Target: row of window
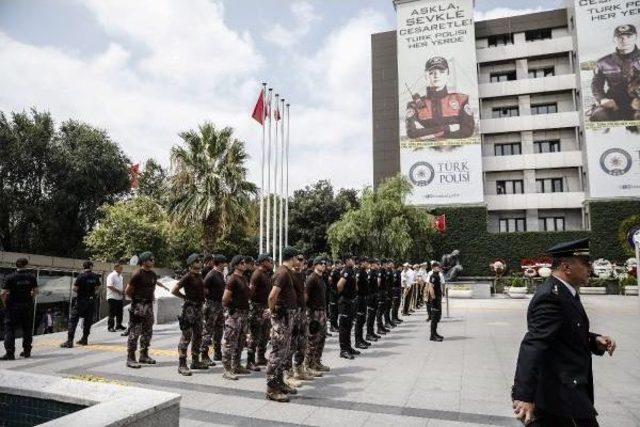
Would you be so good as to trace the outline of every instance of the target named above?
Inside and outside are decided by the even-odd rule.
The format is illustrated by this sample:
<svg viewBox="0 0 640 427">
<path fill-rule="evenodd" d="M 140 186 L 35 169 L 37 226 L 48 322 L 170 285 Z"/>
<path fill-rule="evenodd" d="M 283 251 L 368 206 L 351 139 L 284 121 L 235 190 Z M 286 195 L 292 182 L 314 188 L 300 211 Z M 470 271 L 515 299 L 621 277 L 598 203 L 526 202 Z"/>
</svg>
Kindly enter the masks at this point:
<svg viewBox="0 0 640 427">
<path fill-rule="evenodd" d="M 522 232 L 527 232 L 526 222 L 526 218 L 503 218 L 499 220 L 499 233 Z M 539 223 L 539 231 L 565 231 L 565 217 L 542 217 L 538 219 Z"/>
<path fill-rule="evenodd" d="M 514 117 L 519 116 L 519 106 L 509 106 L 507 107 L 500 107 L 492 108 L 492 118 L 501 118 Z M 544 104 L 531 105 L 531 115 L 547 114 L 558 113 L 557 103 L 548 103 Z"/>
<path fill-rule="evenodd" d="M 512 143 L 503 143 L 494 145 L 495 156 L 501 156 L 518 155 L 522 154 L 522 146 L 520 142 L 514 142 Z M 541 140 L 539 141 L 533 141 L 535 154 L 554 152 L 560 152 L 560 140 Z"/>
<path fill-rule="evenodd" d="M 494 35 L 488 37 L 488 46 L 493 47 L 510 45 L 514 44 L 514 37 L 513 33 L 504 34 Z M 525 41 L 536 41 L 548 39 L 552 38 L 552 28 L 547 28 L 545 29 L 540 29 L 525 31 Z"/>
<path fill-rule="evenodd" d="M 511 70 L 513 71 L 508 71 L 492 73 L 490 75 L 490 82 L 495 82 L 514 81 L 517 79 L 516 70 Z M 528 70 L 528 79 L 547 77 L 555 75 L 555 67 L 545 67 L 543 68 L 532 69 Z"/>
<path fill-rule="evenodd" d="M 524 181 L 521 179 L 517 179 L 513 180 L 496 180 L 496 192 L 498 195 L 511 194 L 524 194 Z M 547 193 L 564 192 L 564 183 L 563 178 L 546 178 L 542 179 L 536 179 L 536 193 Z"/>
</svg>

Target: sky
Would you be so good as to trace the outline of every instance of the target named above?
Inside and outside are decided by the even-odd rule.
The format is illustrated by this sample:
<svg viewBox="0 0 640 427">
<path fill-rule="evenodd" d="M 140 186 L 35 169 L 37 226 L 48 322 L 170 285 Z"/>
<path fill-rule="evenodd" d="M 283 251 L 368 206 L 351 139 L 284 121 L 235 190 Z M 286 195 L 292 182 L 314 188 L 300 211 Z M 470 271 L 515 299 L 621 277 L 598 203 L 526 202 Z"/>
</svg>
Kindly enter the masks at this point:
<svg viewBox="0 0 640 427">
<path fill-rule="evenodd" d="M 50 112 L 57 123 L 72 118 L 106 129 L 134 164 L 152 158 L 169 167 L 170 147 L 181 142 L 178 134 L 208 120 L 218 127 L 232 126 L 236 137 L 247 143 L 249 178 L 260 185 L 261 127 L 249 117 L 264 80 L 291 103 L 290 152 L 290 188 L 294 190 L 327 178 L 337 188 L 359 188 L 372 184 L 372 144 L 370 34 L 395 29 L 395 14 L 391 0 L 72 0 L 0 0 L 0 111 L 7 114 L 32 108 Z M 481 20 L 562 7 L 564 0 L 476 0 L 476 20 Z"/>
</svg>

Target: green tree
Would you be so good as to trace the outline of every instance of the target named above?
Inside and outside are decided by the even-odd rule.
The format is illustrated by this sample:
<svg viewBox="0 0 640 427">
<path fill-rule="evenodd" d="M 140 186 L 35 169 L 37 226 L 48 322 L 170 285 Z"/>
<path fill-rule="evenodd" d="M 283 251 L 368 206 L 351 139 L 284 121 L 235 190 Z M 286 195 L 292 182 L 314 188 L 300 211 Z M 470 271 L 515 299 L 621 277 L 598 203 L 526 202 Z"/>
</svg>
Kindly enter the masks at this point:
<svg viewBox="0 0 640 427">
<path fill-rule="evenodd" d="M 163 167 L 153 159 L 150 159 L 145 163 L 143 171 L 138 175 L 138 182 L 137 195 L 149 197 L 164 205 L 166 197 L 167 178 L 168 176 L 166 169 Z"/>
<path fill-rule="evenodd" d="M 328 239 L 334 256 L 347 252 L 380 257 L 391 257 L 397 259 L 409 259 L 413 261 L 424 261 L 432 253 L 431 244 L 433 233 L 430 215 L 425 211 L 405 204 L 404 200 L 411 190 L 411 186 L 405 178 L 399 176 L 386 180 L 375 191 L 370 188 L 365 189 L 358 208 L 346 212 L 341 219 L 330 226 L 328 232 Z"/>
<path fill-rule="evenodd" d="M 225 237 L 230 231 L 235 222 L 246 222 L 245 212 L 252 196 L 256 194 L 256 186 L 247 180 L 245 143 L 232 137 L 232 129 L 228 127 L 218 131 L 212 123 L 206 123 L 198 127 L 198 131 L 191 130 L 180 134 L 184 145 L 172 147 L 171 153 L 172 175 L 168 180 L 169 213 L 182 224 L 202 224 L 203 230 L 202 247 L 207 251 L 214 249 L 217 242 Z"/>
<path fill-rule="evenodd" d="M 356 189 L 342 189 L 336 195 L 331 184 L 324 179 L 310 186 L 295 191 L 289 203 L 289 242 L 299 248 L 308 256 L 330 251 L 327 240 L 327 231 L 330 225 L 340 219 L 342 215 L 350 209 L 357 208 L 359 203 Z"/>
</svg>

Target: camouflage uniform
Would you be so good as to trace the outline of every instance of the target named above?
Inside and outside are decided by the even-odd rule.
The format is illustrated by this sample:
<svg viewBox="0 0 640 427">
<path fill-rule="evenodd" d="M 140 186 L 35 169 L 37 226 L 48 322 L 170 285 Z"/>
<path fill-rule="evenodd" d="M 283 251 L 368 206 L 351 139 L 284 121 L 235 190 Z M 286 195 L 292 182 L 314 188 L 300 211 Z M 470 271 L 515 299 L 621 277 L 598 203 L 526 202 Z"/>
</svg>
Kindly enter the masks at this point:
<svg viewBox="0 0 640 427">
<path fill-rule="evenodd" d="M 138 301 L 134 300 L 131 304 L 129 311 L 130 311 L 130 319 L 129 323 L 130 331 L 128 338 L 127 347 L 129 353 L 137 351 L 138 340 L 139 338 L 141 350 L 148 350 L 152 336 L 154 320 L 153 303 L 151 300 L 147 301 Z"/>
<path fill-rule="evenodd" d="M 327 314 L 325 310 L 315 309 L 317 310 L 307 309 L 307 317 L 309 324 L 309 330 L 308 341 L 306 351 L 306 363 L 311 366 L 320 364 L 325 343 L 326 335 Z"/>
<path fill-rule="evenodd" d="M 270 340 L 272 348 L 269 355 L 267 369 L 266 371 L 268 384 L 275 384 L 282 380 L 284 371 L 287 365 L 287 360 L 290 362 L 291 333 L 293 320 L 296 310 L 283 308 L 276 313 L 271 313 L 271 329 Z"/>
<path fill-rule="evenodd" d="M 289 353 L 285 369 L 290 369 L 292 366 L 292 358 L 293 358 L 296 366 L 300 366 L 304 363 L 304 358 L 307 342 L 307 323 L 306 314 L 299 308 L 294 310 L 294 313 L 292 317 L 291 341 Z"/>
<path fill-rule="evenodd" d="M 270 320 L 267 313 L 267 306 L 253 302 L 250 302 L 250 308 L 248 320 L 249 336 L 247 346 L 250 353 L 255 353 L 257 349 L 259 354 L 264 354 L 269 340 L 270 324 Z"/>
<path fill-rule="evenodd" d="M 203 323 L 203 319 L 202 304 L 200 303 L 190 301 L 186 301 L 183 303 L 181 316 L 178 317 L 180 329 L 182 333 L 178 346 L 179 358 L 187 358 L 187 350 L 190 342 L 192 355 L 199 355 L 202 341 Z"/>
<path fill-rule="evenodd" d="M 201 350 L 203 354 L 208 353 L 209 347 L 213 345 L 216 349 L 221 350 L 221 343 L 225 321 L 223 308 L 221 302 L 217 302 L 209 299 L 207 299 L 204 306 L 204 327 Z"/>
<path fill-rule="evenodd" d="M 248 311 L 240 309 L 225 309 L 224 335 L 223 354 L 222 353 L 223 366 L 228 370 L 239 368 L 242 351 L 245 346 L 246 342 L 247 325 Z"/>
</svg>

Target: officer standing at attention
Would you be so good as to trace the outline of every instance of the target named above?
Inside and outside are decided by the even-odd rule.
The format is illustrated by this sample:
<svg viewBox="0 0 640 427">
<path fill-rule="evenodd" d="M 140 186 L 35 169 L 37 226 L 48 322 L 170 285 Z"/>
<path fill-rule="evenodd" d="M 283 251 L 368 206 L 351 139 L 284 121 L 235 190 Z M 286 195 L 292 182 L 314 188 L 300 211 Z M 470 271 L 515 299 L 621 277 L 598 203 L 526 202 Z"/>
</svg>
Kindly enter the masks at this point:
<svg viewBox="0 0 640 427">
<path fill-rule="evenodd" d="M 366 321 L 367 306 L 368 286 L 368 277 L 367 272 L 369 269 L 369 262 L 367 258 L 364 257 L 360 259 L 358 268 L 355 270 L 357 289 L 357 295 L 355 301 L 355 308 L 356 314 L 354 338 L 355 338 L 355 347 L 359 349 L 367 349 L 372 344 L 364 339 L 364 328 Z"/>
<path fill-rule="evenodd" d="M 329 276 L 328 284 L 329 288 L 329 310 L 330 332 L 339 332 L 338 317 L 338 293 L 336 288 L 337 284 L 340 279 L 340 273 L 343 267 L 341 261 L 337 260 L 334 264 Z"/>
<path fill-rule="evenodd" d="M 4 343 L 6 354 L 0 358 L 0 360 L 15 360 L 15 328 L 22 328 L 23 338 L 22 344 L 23 350 L 20 356 L 26 358 L 31 356 L 33 330 L 32 325 L 34 313 L 34 299 L 38 292 L 37 285 L 37 280 L 34 275 L 26 271 L 26 267 L 29 261 L 25 258 L 18 258 L 16 262 L 17 271 L 6 278 L 2 290 L 1 296 L 6 310 L 4 320 Z"/>
<path fill-rule="evenodd" d="M 268 296 L 271 290 L 271 275 L 273 271 L 273 261 L 269 254 L 260 254 L 257 259 L 257 267 L 252 274 L 249 285 L 252 293 L 248 323 L 249 325 L 249 336 L 247 348 L 247 363 L 246 368 L 253 371 L 260 371 L 259 365 L 266 365 L 265 353 L 269 338 L 269 330 L 270 322 L 267 316 L 267 308 Z M 256 350 L 258 355 L 256 361 Z"/>
<path fill-rule="evenodd" d="M 368 293 L 366 301 L 367 310 L 366 329 L 366 340 L 375 342 L 379 340 L 380 335 L 375 334 L 374 328 L 376 320 L 376 316 L 378 303 L 379 283 L 380 280 L 378 272 L 380 260 L 376 259 L 371 259 L 369 265 L 370 267 L 367 272 L 368 289 Z"/>
<path fill-rule="evenodd" d="M 386 304 L 384 312 L 384 316 L 385 326 L 389 331 L 397 326 L 397 325 L 392 319 L 393 300 L 395 284 L 395 280 L 394 263 L 392 259 L 389 259 L 386 265 L 386 273 L 387 293 Z"/>
<path fill-rule="evenodd" d="M 222 356 L 224 369 L 223 378 L 230 380 L 238 380 L 237 374 L 249 374 L 251 371 L 241 366 L 240 362 L 242 352 L 246 343 L 247 322 L 249 309 L 249 300 L 251 292 L 245 274 L 245 270 L 246 262 L 244 257 L 240 255 L 234 256 L 229 264 L 229 270 L 231 273 L 227 278 L 226 286 L 222 298 L 222 304 L 225 309 L 225 319 L 223 337 L 224 342 Z"/>
<path fill-rule="evenodd" d="M 348 359 L 354 359 L 354 355 L 360 355 L 359 351 L 354 349 L 351 345 L 351 330 L 353 322 L 353 301 L 357 294 L 357 288 L 355 274 L 353 269 L 354 265 L 354 258 L 350 255 L 344 256 L 344 263 L 345 267 L 340 274 L 340 278 L 337 283 L 337 289 L 339 297 L 338 303 L 339 319 L 339 329 L 340 357 Z"/>
<path fill-rule="evenodd" d="M 222 298 L 226 284 L 224 277 L 224 269 L 228 259 L 223 255 L 215 255 L 213 258 L 213 268 L 207 275 L 204 280 L 205 291 L 204 322 L 204 330 L 201 353 L 203 361 L 209 363 L 209 366 L 215 366 L 215 362 L 212 361 L 209 356 L 209 349 L 213 344 L 214 350 L 214 360 L 222 361 L 221 343 L 223 334 L 224 322 L 224 311 L 222 305 Z"/>
<path fill-rule="evenodd" d="M 79 345 L 88 345 L 87 341 L 89 336 L 95 313 L 95 304 L 97 300 L 97 290 L 100 286 L 100 276 L 92 271 L 93 265 L 92 261 L 85 261 L 83 264 L 84 271 L 76 279 L 73 288 L 76 293 L 76 298 L 73 299 L 71 311 L 68 324 L 68 336 L 67 341 L 63 342 L 59 347 L 66 348 L 72 348 L 76 328 L 80 318 L 83 318 L 83 333 L 82 338 L 76 343 Z"/>
<path fill-rule="evenodd" d="M 306 370 L 312 375 L 321 377 L 321 373 L 330 371 L 329 367 L 321 363 L 325 343 L 327 318 L 326 309 L 326 285 L 323 278 L 324 271 L 327 263 L 326 259 L 322 257 L 316 257 L 313 261 L 313 272 L 306 278 L 305 285 L 304 294 L 307 312 L 306 313 L 309 326 L 309 334 L 304 362 Z"/>
<path fill-rule="evenodd" d="M 426 276 L 426 280 L 428 288 L 427 290 L 431 303 L 431 329 L 430 340 L 433 341 L 439 342 L 443 341 L 443 337 L 437 333 L 437 325 L 441 318 L 442 310 L 442 288 L 444 284 L 444 276 L 440 268 L 440 264 L 435 261 L 432 264 L 432 269 Z"/>
<path fill-rule="evenodd" d="M 386 335 L 390 330 L 385 327 L 384 322 L 384 311 L 386 306 L 387 294 L 387 276 L 385 268 L 388 259 L 381 259 L 381 267 L 378 271 L 379 280 L 378 295 L 377 302 L 378 300 L 378 306 L 376 316 L 377 330 L 377 334 Z"/>
<path fill-rule="evenodd" d="M 401 323 L 404 321 L 399 318 L 399 310 L 401 301 L 402 291 L 402 283 L 401 270 L 396 268 L 395 269 L 395 264 L 391 261 L 390 266 L 393 273 L 393 289 L 392 310 L 392 314 L 391 319 L 396 325 Z"/>
<path fill-rule="evenodd" d="M 178 372 L 182 375 L 186 376 L 190 376 L 191 372 L 187 366 L 187 350 L 190 343 L 191 345 L 192 360 L 191 369 L 208 369 L 209 363 L 200 360 L 200 354 L 202 338 L 203 322 L 204 284 L 201 273 L 202 263 L 200 254 L 191 254 L 187 260 L 187 264 L 189 271 L 177 282 L 171 292 L 175 296 L 183 300 L 181 315 L 178 317 L 181 336 L 178 346 L 179 362 Z M 184 289 L 184 294 L 179 290 Z"/>
<path fill-rule="evenodd" d="M 325 258 L 326 264 L 324 270 L 323 268 L 322 276 L 325 286 L 326 316 L 327 318 L 325 323 L 327 328 L 326 337 L 331 337 L 334 335 L 329 332 L 329 328 L 330 298 L 330 282 L 329 278 L 333 266 L 333 262 L 329 258 Z"/>
<path fill-rule="evenodd" d="M 512 392 L 514 414 L 527 425 L 560 427 L 567 426 L 598 426 L 594 404 L 593 376 L 591 354 L 603 355 L 605 351 L 612 355 L 617 346 L 612 338 L 590 332 L 588 317 L 579 298 L 578 289 L 588 281 L 591 271 L 589 260 L 589 239 L 582 239 L 553 246 L 547 252 L 553 257 L 552 274 L 536 291 L 529 305 L 527 315 L 527 331 L 520 346 Z"/>
</svg>

